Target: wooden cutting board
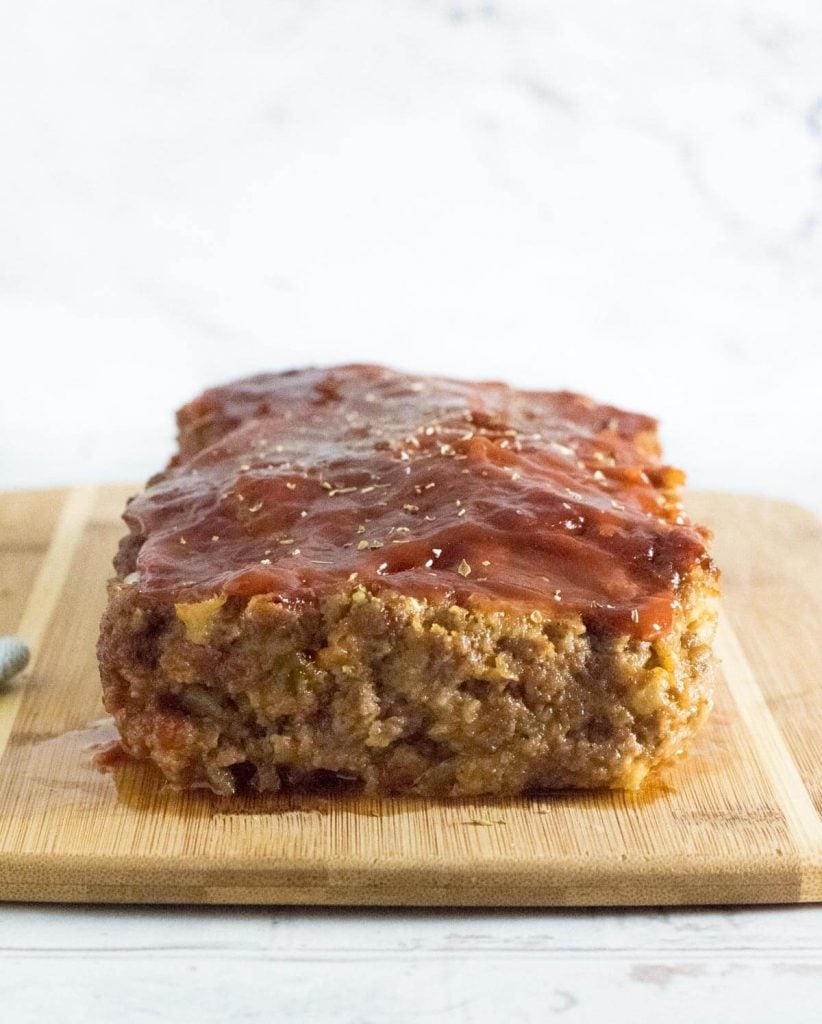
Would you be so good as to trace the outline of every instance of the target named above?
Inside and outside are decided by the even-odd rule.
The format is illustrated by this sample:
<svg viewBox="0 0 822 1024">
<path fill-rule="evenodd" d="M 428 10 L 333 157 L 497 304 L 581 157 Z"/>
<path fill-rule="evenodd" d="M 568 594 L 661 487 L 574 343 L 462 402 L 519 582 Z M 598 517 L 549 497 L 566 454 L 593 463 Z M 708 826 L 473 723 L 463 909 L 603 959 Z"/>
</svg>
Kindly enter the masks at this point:
<svg viewBox="0 0 822 1024">
<path fill-rule="evenodd" d="M 814 516 L 793 505 L 722 494 L 691 495 L 691 511 L 714 528 L 726 596 L 718 649 L 722 662 L 715 710 L 690 757 L 642 793 L 565 794 L 530 800 L 434 801 L 316 796 L 220 798 L 201 791 L 181 795 L 165 789 L 150 766 L 128 766 L 104 776 L 90 764 L 94 748 L 114 735 L 101 707 L 94 647 L 110 560 L 123 527 L 118 519 L 130 487 L 108 487 L 0 494 L 0 633 L 20 633 L 33 648 L 32 666 L 0 695 L 0 898 L 10 900 L 304 904 L 555 905 L 799 902 L 822 899 L 822 532 Z"/>
</svg>

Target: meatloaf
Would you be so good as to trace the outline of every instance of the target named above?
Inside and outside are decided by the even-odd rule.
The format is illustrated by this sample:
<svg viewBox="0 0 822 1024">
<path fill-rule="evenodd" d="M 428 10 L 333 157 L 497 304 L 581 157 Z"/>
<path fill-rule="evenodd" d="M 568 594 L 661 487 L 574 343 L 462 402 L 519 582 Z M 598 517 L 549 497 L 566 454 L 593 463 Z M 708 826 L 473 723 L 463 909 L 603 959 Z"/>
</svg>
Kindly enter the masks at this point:
<svg viewBox="0 0 822 1024">
<path fill-rule="evenodd" d="M 682 752 L 709 710 L 718 574 L 708 552 L 708 532 L 688 521 L 680 502 L 683 473 L 662 463 L 655 422 L 572 393 L 516 390 L 500 382 L 469 383 L 359 365 L 266 374 L 207 391 L 178 412 L 179 451 L 124 511 L 128 532 L 116 557 L 98 647 L 105 705 L 118 727 L 126 754 L 153 762 L 175 787 L 207 786 L 219 794 L 311 787 L 340 779 L 367 792 L 448 796 L 521 794 L 559 788 L 632 788 Z"/>
</svg>

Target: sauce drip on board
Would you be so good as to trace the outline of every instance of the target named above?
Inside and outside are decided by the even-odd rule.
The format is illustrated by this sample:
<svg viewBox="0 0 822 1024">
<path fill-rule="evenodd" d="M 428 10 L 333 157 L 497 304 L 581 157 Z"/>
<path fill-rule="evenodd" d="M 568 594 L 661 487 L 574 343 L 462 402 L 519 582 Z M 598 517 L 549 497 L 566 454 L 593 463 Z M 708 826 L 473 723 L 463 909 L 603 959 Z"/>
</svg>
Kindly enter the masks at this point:
<svg viewBox="0 0 822 1024">
<path fill-rule="evenodd" d="M 262 375 L 208 391 L 180 411 L 181 451 L 168 468 L 131 501 L 124 516 L 132 532 L 143 539 L 136 563 L 140 591 L 183 603 L 213 597 L 267 594 L 295 606 L 361 583 L 376 592 L 389 590 L 424 599 L 492 610 L 503 604 L 556 619 L 580 615 L 588 628 L 650 639 L 670 628 L 679 582 L 695 565 L 709 565 L 705 531 L 689 523 L 675 498 L 684 474 L 660 464 L 654 419 L 621 411 L 569 392 L 519 391 L 499 382 L 473 383 L 406 375 L 372 365 Z"/>
</svg>

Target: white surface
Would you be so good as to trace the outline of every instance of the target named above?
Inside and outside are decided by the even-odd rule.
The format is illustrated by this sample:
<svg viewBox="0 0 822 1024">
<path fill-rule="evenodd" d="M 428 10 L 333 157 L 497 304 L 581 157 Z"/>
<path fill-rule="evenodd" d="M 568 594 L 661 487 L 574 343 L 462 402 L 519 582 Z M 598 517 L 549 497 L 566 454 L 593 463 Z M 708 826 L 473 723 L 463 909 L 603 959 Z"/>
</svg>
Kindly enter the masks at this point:
<svg viewBox="0 0 822 1024">
<path fill-rule="evenodd" d="M 526 1024 L 558 1018 L 566 1024 L 646 1021 L 765 1024 L 776 1020 L 802 1024 L 818 1021 L 822 988 L 821 906 L 791 910 L 789 931 L 785 911 L 769 909 L 651 912 L 580 911 L 466 912 L 311 910 L 113 909 L 10 907 L 0 916 L 0 1005 L 14 1008 L 13 1021 L 37 1024 L 56 1013 L 61 1024 L 121 1020 L 201 1024 L 205 1022 L 377 1024 L 454 1020 L 468 1024 Z"/>
<path fill-rule="evenodd" d="M 228 3 L 27 0 L 4 8 L 0 36 L 0 331 L 3 361 L 0 413 L 0 487 L 143 477 L 162 464 L 171 446 L 171 410 L 206 384 L 262 368 L 358 359 L 446 373 L 500 377 L 538 388 L 566 386 L 662 416 L 669 457 L 689 468 L 693 484 L 767 493 L 822 508 L 820 385 L 822 377 L 822 6 L 797 0 L 640 0 L 322 2 L 256 0 Z M 196 1020 L 402 1021 L 429 1020 L 634 1020 L 647 1018 L 722 1020 L 818 1019 L 821 910 L 466 914 L 61 909 L 0 907 L 0 996 L 4 1020 Z"/>
</svg>

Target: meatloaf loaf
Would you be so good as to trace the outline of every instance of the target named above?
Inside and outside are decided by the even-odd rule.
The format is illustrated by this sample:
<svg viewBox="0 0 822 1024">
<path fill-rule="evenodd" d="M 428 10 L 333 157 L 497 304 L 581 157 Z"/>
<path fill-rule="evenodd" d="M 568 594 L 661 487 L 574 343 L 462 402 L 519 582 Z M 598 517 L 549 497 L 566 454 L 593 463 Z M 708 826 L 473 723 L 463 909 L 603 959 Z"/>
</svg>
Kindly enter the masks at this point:
<svg viewBox="0 0 822 1024">
<path fill-rule="evenodd" d="M 178 412 L 179 448 L 166 469 L 129 501 L 124 516 L 130 532 L 120 545 L 98 644 L 105 706 L 115 718 L 126 754 L 154 762 L 174 787 L 206 786 L 221 794 L 317 785 L 338 778 L 367 792 L 438 795 L 511 795 L 566 787 L 632 787 L 681 753 L 710 708 L 711 645 L 716 618 L 717 572 L 707 551 L 708 531 L 689 522 L 679 503 L 684 474 L 661 463 L 655 421 L 566 392 L 521 391 L 498 382 L 474 383 L 403 374 L 372 365 L 265 374 L 208 391 Z"/>
</svg>

